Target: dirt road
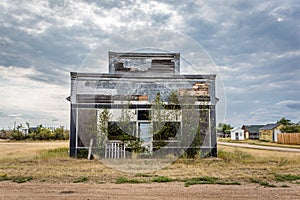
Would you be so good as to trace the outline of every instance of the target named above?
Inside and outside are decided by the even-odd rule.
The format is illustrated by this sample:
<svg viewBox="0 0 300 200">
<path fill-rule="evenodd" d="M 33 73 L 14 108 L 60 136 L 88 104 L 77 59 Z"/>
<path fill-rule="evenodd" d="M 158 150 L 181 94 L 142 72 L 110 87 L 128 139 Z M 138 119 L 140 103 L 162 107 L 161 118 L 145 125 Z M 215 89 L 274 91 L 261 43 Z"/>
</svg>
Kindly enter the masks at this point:
<svg viewBox="0 0 300 200">
<path fill-rule="evenodd" d="M 257 199 L 300 199 L 300 186 L 294 186 L 290 188 L 270 188 L 254 185 L 239 186 L 211 185 L 195 185 L 188 187 L 184 187 L 183 183 L 174 182 L 172 183 L 160 183 L 138 184 L 100 184 L 76 183 L 59 184 L 41 183 L 29 182 L 21 184 L 10 182 L 0 182 L 0 199 L 23 199 L 42 199 L 46 200 L 59 199 L 83 199 L 87 200 L 98 199 L 118 199 L 122 200 L 126 199 L 135 200 L 139 200 L 143 199 L 150 200 L 161 200 L 174 199 L 179 200 L 184 199 L 195 200 L 204 199 L 217 200 L 238 199 L 242 200 Z"/>
<path fill-rule="evenodd" d="M 257 149 L 269 150 L 280 151 L 291 152 L 295 152 L 300 153 L 300 149 L 292 148 L 281 147 L 265 146 L 249 144 L 241 143 L 236 143 L 222 142 L 218 142 L 218 144 L 222 145 L 238 147 L 250 148 Z"/>
</svg>

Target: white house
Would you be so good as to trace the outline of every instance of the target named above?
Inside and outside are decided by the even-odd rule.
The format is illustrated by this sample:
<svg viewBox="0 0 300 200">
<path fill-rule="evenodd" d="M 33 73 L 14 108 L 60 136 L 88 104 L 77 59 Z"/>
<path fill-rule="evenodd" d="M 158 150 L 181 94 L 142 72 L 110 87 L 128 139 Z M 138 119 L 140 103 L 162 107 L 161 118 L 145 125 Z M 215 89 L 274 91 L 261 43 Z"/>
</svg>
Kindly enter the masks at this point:
<svg viewBox="0 0 300 200">
<path fill-rule="evenodd" d="M 242 140 L 246 139 L 244 137 L 244 130 L 240 128 L 235 128 L 231 130 L 231 139 L 234 140 Z"/>
</svg>

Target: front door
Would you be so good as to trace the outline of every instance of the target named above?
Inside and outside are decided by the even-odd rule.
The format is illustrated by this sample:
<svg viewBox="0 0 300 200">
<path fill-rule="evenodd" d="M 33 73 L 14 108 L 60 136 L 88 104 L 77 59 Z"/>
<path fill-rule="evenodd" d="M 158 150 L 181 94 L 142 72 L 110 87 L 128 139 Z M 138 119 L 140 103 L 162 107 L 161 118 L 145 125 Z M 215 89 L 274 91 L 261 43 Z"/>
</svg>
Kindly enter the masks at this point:
<svg viewBox="0 0 300 200">
<path fill-rule="evenodd" d="M 239 140 L 239 133 L 238 132 L 234 133 L 236 134 L 236 140 Z"/>
<path fill-rule="evenodd" d="M 139 137 L 142 142 L 143 140 L 142 146 L 146 148 L 147 151 L 152 152 L 152 134 L 150 132 L 150 123 L 146 122 L 140 122 L 139 125 Z"/>
<path fill-rule="evenodd" d="M 273 142 L 277 142 L 278 140 L 278 133 L 280 133 L 280 130 L 276 130 L 275 128 L 273 136 Z"/>
</svg>

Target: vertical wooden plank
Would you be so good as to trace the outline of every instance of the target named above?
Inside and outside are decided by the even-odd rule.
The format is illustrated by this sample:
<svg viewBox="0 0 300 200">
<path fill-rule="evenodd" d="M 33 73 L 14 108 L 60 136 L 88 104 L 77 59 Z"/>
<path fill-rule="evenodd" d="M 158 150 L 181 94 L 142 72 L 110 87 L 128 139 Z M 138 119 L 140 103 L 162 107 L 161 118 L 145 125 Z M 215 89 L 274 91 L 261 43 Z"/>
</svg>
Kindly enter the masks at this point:
<svg viewBox="0 0 300 200">
<path fill-rule="evenodd" d="M 88 158 L 86 159 L 91 160 L 92 152 L 93 139 L 91 139 L 90 142 L 88 154 Z"/>
</svg>

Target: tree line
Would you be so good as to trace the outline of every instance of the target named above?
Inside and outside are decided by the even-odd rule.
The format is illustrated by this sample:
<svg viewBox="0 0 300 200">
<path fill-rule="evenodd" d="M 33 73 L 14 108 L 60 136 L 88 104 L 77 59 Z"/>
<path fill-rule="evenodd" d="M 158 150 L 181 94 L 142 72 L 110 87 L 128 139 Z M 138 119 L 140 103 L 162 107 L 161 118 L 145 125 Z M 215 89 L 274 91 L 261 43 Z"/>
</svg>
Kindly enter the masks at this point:
<svg viewBox="0 0 300 200">
<path fill-rule="evenodd" d="M 12 130 L 3 130 L 5 129 L 0 130 L 0 139 L 22 140 L 68 140 L 69 138 L 69 130 L 65 130 L 63 126 L 58 127 L 54 129 L 48 128 L 41 125 L 38 126 L 33 128 L 29 128 L 26 132 L 24 132 L 19 128 L 23 126 L 18 126 Z"/>
</svg>

